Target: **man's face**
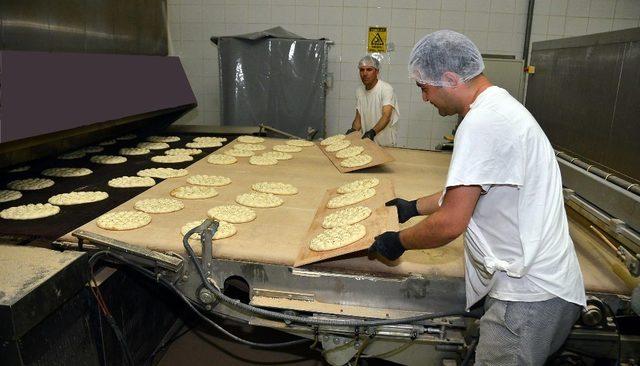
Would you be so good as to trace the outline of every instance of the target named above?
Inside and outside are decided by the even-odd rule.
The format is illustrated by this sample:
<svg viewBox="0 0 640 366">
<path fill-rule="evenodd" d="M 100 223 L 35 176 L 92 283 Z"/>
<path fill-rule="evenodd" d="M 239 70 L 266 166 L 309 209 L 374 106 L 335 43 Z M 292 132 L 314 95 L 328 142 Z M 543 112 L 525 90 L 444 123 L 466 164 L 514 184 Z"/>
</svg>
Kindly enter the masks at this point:
<svg viewBox="0 0 640 366">
<path fill-rule="evenodd" d="M 451 102 L 451 98 L 446 87 L 433 86 L 428 84 L 422 84 L 416 81 L 416 85 L 421 89 L 422 93 L 422 98 L 424 102 L 428 102 L 437 108 L 440 115 L 443 116 L 448 116 L 453 115 L 457 113 L 454 109 L 454 107 Z"/>
<path fill-rule="evenodd" d="M 366 86 L 368 86 L 374 84 L 378 77 L 379 70 L 371 66 L 360 66 L 359 68 L 359 72 L 362 83 Z"/>
</svg>

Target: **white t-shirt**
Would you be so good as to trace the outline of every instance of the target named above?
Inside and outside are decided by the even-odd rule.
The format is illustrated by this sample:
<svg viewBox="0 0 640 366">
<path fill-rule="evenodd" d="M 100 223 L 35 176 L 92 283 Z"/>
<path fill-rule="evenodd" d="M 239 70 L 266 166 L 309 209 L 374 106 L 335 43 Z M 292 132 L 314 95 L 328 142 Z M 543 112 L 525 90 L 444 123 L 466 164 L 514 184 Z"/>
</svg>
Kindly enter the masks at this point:
<svg viewBox="0 0 640 366">
<path fill-rule="evenodd" d="M 470 110 L 460 124 L 455 137 L 455 144 L 445 187 L 465 185 L 481 185 L 483 190 L 465 233 L 465 268 L 467 307 L 470 307 L 486 295 L 508 301 L 541 301 L 556 297 L 584 306 L 586 302 L 582 275 L 569 231 L 562 193 L 562 183 L 558 164 L 550 142 L 531 114 L 504 89 L 494 86 L 483 91 L 470 106 Z"/>
<path fill-rule="evenodd" d="M 356 91 L 356 108 L 360 115 L 361 119 L 361 129 L 362 133 L 366 132 L 374 127 L 382 116 L 382 107 L 386 105 L 391 105 L 393 110 L 389 124 L 375 136 L 374 140 L 381 146 L 395 146 L 397 135 L 397 123 L 399 116 L 399 112 L 396 97 L 392 86 L 379 79 L 375 86 L 370 90 L 366 90 L 364 86 L 358 87 Z"/>
</svg>

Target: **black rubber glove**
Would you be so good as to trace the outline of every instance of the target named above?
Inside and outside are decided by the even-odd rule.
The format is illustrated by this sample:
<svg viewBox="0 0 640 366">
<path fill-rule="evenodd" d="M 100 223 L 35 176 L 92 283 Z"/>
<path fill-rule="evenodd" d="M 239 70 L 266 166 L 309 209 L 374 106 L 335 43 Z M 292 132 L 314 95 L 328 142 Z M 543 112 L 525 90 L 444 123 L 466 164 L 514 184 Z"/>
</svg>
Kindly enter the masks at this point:
<svg viewBox="0 0 640 366">
<path fill-rule="evenodd" d="M 388 231 L 384 233 L 375 237 L 375 240 L 368 250 L 369 257 L 375 256 L 377 254 L 387 259 L 392 261 L 397 259 L 405 252 L 405 248 L 402 246 L 399 235 L 399 232 L 392 231 Z"/>
<path fill-rule="evenodd" d="M 357 131 L 353 128 L 349 128 L 346 132 L 345 134 L 347 135 L 355 131 Z"/>
<path fill-rule="evenodd" d="M 362 139 L 368 138 L 373 141 L 376 135 L 376 133 L 374 129 L 371 129 L 369 130 L 363 134 Z"/>
<path fill-rule="evenodd" d="M 411 218 L 420 215 L 417 208 L 417 200 L 409 201 L 399 198 L 395 198 L 385 203 L 386 206 L 396 206 L 398 213 L 399 222 L 403 223 L 407 221 Z"/>
</svg>

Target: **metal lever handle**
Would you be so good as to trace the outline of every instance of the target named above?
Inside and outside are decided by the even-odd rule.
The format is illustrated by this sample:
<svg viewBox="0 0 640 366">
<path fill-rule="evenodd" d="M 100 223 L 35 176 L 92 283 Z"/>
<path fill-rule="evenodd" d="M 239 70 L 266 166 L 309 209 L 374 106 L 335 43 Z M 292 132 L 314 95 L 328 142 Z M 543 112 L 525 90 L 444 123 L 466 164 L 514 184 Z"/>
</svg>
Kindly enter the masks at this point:
<svg viewBox="0 0 640 366">
<path fill-rule="evenodd" d="M 200 237 L 202 248 L 202 257 L 201 261 L 204 271 L 207 276 L 210 276 L 212 269 L 212 239 L 219 227 L 219 221 L 207 218 L 202 224 L 198 226 L 198 230 L 196 230 L 200 233 Z"/>
</svg>

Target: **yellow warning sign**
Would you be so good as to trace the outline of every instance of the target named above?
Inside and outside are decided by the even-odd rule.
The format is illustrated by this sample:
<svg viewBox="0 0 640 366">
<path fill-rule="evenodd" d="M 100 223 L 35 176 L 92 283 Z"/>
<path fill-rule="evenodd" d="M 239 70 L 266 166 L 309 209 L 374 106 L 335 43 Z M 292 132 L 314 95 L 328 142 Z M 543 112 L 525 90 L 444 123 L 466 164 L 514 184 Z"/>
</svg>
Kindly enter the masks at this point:
<svg viewBox="0 0 640 366">
<path fill-rule="evenodd" d="M 368 53 L 379 52 L 387 52 L 387 27 L 369 27 L 368 38 L 368 46 L 367 51 Z"/>
</svg>

